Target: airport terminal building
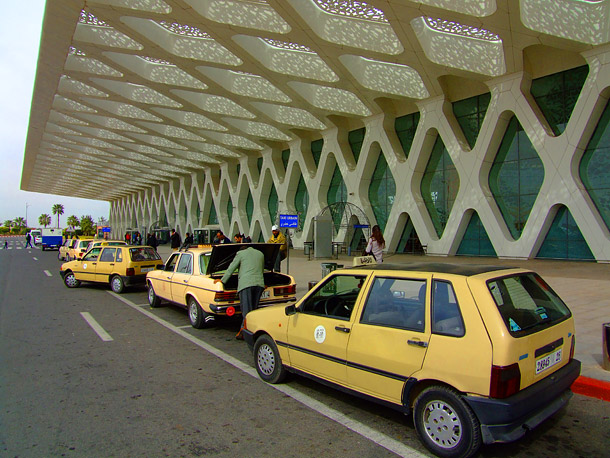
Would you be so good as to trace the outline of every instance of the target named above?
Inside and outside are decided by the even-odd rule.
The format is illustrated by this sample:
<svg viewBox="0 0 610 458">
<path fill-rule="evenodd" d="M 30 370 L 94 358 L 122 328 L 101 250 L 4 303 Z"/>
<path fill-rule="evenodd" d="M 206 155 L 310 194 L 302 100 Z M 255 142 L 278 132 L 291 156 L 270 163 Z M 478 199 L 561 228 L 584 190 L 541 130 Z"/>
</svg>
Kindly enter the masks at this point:
<svg viewBox="0 0 610 458">
<path fill-rule="evenodd" d="M 332 220 L 332 240 L 351 250 L 360 250 L 369 226 L 380 225 L 389 252 L 610 261 L 610 0 L 86 0 L 55 0 L 47 2 L 22 175 L 22 190 L 110 201 L 110 221 L 115 237 L 129 229 L 174 228 L 183 234 L 205 226 L 220 226 L 226 234 L 245 233 L 255 241 L 267 240 L 282 215 L 298 215 L 298 226 L 292 233 L 295 248 L 313 240 L 316 219 L 329 213 Z"/>
</svg>

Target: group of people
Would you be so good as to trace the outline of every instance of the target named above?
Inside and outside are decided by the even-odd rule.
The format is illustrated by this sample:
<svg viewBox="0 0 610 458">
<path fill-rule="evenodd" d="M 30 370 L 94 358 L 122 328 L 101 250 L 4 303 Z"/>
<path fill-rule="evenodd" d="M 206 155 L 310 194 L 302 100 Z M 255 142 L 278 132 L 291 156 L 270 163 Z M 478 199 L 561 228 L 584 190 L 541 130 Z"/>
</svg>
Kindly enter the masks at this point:
<svg viewBox="0 0 610 458">
<path fill-rule="evenodd" d="M 129 244 L 136 245 L 141 245 L 142 243 L 142 235 L 137 231 L 132 233 L 130 232 L 126 232 L 124 237 L 125 241 L 129 246 Z"/>
</svg>

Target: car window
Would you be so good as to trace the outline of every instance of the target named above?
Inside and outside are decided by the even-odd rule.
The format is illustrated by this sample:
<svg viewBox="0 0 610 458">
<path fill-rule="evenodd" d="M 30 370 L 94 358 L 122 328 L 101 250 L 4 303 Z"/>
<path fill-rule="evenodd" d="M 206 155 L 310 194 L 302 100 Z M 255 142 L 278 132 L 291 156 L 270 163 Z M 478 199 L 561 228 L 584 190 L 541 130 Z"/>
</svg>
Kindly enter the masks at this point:
<svg viewBox="0 0 610 458">
<path fill-rule="evenodd" d="M 399 279 L 384 277 L 376 277 L 370 290 L 361 319 L 361 323 L 373 325 L 401 328 L 424 332 L 425 326 L 425 314 L 426 280 L 414 279 Z"/>
<path fill-rule="evenodd" d="M 349 319 L 357 299 L 366 276 L 362 275 L 336 275 L 331 277 L 316 287 L 316 291 L 303 302 L 299 309 L 302 313 L 325 316 L 341 319 Z"/>
<path fill-rule="evenodd" d="M 509 332 L 514 336 L 520 336 L 527 335 L 556 324 L 572 315 L 568 308 L 549 286 L 536 274 L 531 273 L 505 277 L 488 281 L 487 285 Z"/>
<path fill-rule="evenodd" d="M 93 261 L 97 260 L 100 253 L 101 249 L 100 247 L 96 247 L 91 250 L 85 254 L 84 258 L 83 256 L 83 261 Z"/>
<path fill-rule="evenodd" d="M 80 247 L 78 248 L 85 248 L 89 245 L 89 241 L 81 241 L 78 246 Z"/>
<path fill-rule="evenodd" d="M 200 263 L 199 261 L 200 269 L 200 273 L 204 275 L 206 274 L 210 258 L 210 253 L 202 253 L 200 256 Z"/>
<path fill-rule="evenodd" d="M 179 258 L 179 254 L 176 253 L 171 256 L 167 261 L 163 270 L 171 272 L 174 271 Z"/>
<path fill-rule="evenodd" d="M 123 258 L 122 254 L 123 250 L 121 249 L 117 249 L 116 258 L 116 262 L 122 262 Z"/>
<path fill-rule="evenodd" d="M 160 258 L 156 251 L 151 247 L 141 247 L 137 248 L 129 248 L 130 256 L 132 261 L 150 261 L 159 260 Z"/>
<path fill-rule="evenodd" d="M 434 280 L 433 285 L 432 308 L 432 332 L 438 334 L 459 337 L 463 336 L 465 332 L 464 324 L 453 286 L 450 282 Z"/>
<path fill-rule="evenodd" d="M 115 256 L 116 248 L 104 248 L 100 256 L 99 261 L 102 262 L 114 262 L 115 260 Z"/>
<path fill-rule="evenodd" d="M 178 265 L 176 269 L 176 273 L 179 273 L 192 274 L 192 255 L 189 253 L 183 253 L 179 260 Z"/>
</svg>

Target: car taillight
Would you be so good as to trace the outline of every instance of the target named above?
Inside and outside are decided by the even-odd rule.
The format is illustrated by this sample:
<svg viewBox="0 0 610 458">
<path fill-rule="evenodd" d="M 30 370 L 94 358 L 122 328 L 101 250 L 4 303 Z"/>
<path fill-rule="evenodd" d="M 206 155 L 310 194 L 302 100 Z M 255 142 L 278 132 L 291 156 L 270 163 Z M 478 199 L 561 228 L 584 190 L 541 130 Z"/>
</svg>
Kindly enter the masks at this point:
<svg viewBox="0 0 610 458">
<path fill-rule="evenodd" d="M 216 302 L 229 301 L 236 301 L 237 299 L 237 292 L 216 292 L 215 295 L 215 300 Z"/>
<path fill-rule="evenodd" d="M 520 382 L 521 376 L 518 363 L 507 366 L 492 366 L 490 389 L 490 397 L 499 399 L 508 397 L 518 392 L 520 388 Z"/>
<path fill-rule="evenodd" d="M 135 269 L 133 268 L 127 268 L 126 271 L 126 276 L 134 276 L 135 274 Z"/>
<path fill-rule="evenodd" d="M 570 351 L 569 359 L 571 360 L 574 358 L 575 352 L 575 334 L 572 338 L 571 346 Z"/>
<path fill-rule="evenodd" d="M 296 292 L 296 284 L 294 284 L 289 286 L 283 287 L 277 287 L 273 288 L 275 297 L 276 296 L 285 295 L 295 294 Z"/>
</svg>

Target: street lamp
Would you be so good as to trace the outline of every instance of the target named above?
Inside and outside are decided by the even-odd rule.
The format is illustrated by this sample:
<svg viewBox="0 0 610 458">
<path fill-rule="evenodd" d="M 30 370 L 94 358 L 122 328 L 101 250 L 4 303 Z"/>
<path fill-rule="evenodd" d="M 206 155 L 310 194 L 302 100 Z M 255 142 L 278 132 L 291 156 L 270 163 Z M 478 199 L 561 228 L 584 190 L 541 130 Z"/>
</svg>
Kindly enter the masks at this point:
<svg viewBox="0 0 610 458">
<path fill-rule="evenodd" d="M 27 210 L 30 205 L 26 202 L 25 207 L 26 205 L 25 218 L 25 223 L 26 229 L 28 228 L 27 217 L 27 211 L 29 210 Z"/>
</svg>

